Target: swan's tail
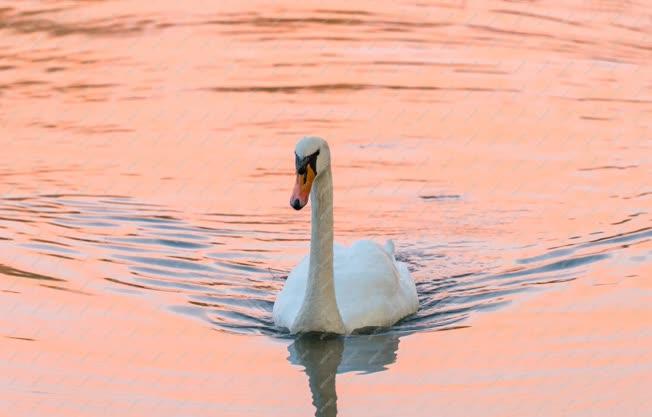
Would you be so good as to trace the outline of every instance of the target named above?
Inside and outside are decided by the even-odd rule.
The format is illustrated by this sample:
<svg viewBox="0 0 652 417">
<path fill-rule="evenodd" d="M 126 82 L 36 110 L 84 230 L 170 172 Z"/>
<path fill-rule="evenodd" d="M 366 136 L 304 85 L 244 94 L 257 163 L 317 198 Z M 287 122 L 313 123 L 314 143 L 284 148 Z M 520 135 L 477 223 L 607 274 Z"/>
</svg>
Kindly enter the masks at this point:
<svg viewBox="0 0 652 417">
<path fill-rule="evenodd" d="M 385 244 L 384 247 L 388 254 L 394 257 L 395 251 L 395 247 L 394 243 L 392 239 L 388 239 Z"/>
</svg>

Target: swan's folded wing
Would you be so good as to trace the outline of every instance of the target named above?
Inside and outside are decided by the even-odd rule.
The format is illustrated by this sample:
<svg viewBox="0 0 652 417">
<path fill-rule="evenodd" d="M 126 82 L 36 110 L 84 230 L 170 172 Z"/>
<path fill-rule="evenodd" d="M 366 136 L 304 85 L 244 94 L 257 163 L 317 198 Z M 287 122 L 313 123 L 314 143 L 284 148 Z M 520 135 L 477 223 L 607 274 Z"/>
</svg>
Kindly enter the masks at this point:
<svg viewBox="0 0 652 417">
<path fill-rule="evenodd" d="M 280 327 L 291 328 L 301 306 L 305 295 L 308 272 L 309 258 L 307 255 L 290 273 L 281 291 L 277 296 L 276 300 L 273 307 L 273 319 L 275 324 Z"/>
<path fill-rule="evenodd" d="M 405 270 L 400 272 L 398 264 L 385 248 L 372 241 L 364 240 L 354 243 L 350 248 L 344 247 L 336 247 L 335 254 L 335 283 L 338 305 L 345 325 L 348 331 L 364 327 L 377 327 L 390 326 L 403 317 L 415 311 L 416 292 L 409 291 L 409 286 L 404 285 L 402 274 L 407 273 L 406 278 L 412 281 L 406 268 L 400 267 Z"/>
</svg>

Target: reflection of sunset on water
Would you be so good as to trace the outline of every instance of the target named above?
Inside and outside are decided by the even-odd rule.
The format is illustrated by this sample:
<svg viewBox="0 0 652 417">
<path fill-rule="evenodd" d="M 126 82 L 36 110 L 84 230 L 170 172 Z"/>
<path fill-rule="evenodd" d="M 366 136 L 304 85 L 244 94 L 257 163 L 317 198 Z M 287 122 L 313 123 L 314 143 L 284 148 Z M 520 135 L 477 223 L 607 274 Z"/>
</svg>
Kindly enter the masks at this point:
<svg viewBox="0 0 652 417">
<path fill-rule="evenodd" d="M 70 1 L 5 3 L 0 9 L 0 177 L 0 365 L 3 408 L 15 415 L 139 415 L 301 416 L 314 414 L 319 399 L 335 398 L 339 415 L 644 415 L 651 405 L 645 389 L 650 383 L 650 237 L 652 82 L 649 69 L 649 6 L 624 2 L 583 1 L 536 3 L 445 1 L 434 4 L 357 1 L 314 6 L 280 2 L 109 2 Z M 321 363 L 305 349 L 314 341 L 293 338 L 273 326 L 270 308 L 287 275 L 309 249 L 310 213 L 293 211 L 287 204 L 294 180 L 294 144 L 302 135 L 322 135 L 330 144 L 333 165 L 335 241 L 347 244 L 364 237 L 395 240 L 399 259 L 407 262 L 418 287 L 420 312 L 379 334 L 354 336 L 319 346 L 339 359 Z M 329 367 L 337 370 L 336 385 L 320 385 Z"/>
</svg>

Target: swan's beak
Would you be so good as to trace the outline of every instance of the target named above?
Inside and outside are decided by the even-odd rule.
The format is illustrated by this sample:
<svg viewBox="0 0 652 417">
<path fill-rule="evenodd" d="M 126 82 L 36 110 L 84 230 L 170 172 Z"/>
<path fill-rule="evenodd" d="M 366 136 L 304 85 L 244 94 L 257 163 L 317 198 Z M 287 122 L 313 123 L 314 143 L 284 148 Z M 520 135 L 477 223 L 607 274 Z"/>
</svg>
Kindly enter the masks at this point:
<svg viewBox="0 0 652 417">
<path fill-rule="evenodd" d="M 315 173 L 310 165 L 305 167 L 305 172 L 302 174 L 297 173 L 296 181 L 290 201 L 290 204 L 294 209 L 299 210 L 307 204 L 313 181 L 315 177 Z"/>
</svg>

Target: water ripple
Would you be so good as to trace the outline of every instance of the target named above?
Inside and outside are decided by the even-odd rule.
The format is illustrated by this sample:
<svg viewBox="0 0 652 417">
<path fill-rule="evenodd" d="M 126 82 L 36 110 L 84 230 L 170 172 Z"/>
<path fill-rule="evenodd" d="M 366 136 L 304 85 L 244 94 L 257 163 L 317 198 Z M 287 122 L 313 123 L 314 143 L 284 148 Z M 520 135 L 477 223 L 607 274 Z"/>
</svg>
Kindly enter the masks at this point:
<svg viewBox="0 0 652 417">
<path fill-rule="evenodd" d="M 283 221 L 233 220 L 234 216 L 210 214 L 203 217 L 205 224 L 193 224 L 160 206 L 141 203 L 125 197 L 50 195 L 4 200 L 0 208 L 0 226 L 16 221 L 33 224 L 66 225 L 66 232 L 47 237 L 24 235 L 5 236 L 3 242 L 18 242 L 24 249 L 40 254 L 61 256 L 63 261 L 76 262 L 83 258 L 103 263 L 127 268 L 127 273 L 109 268 L 105 279 L 116 291 L 147 296 L 161 291 L 181 294 L 185 302 L 169 304 L 169 310 L 206 321 L 220 331 L 286 336 L 271 322 L 271 312 L 276 294 L 282 287 L 290 265 L 280 265 L 276 259 L 294 239 L 283 237 Z M 452 261 L 442 254 L 445 249 L 470 250 L 478 243 L 462 241 L 434 245 L 415 243 L 399 252 L 399 258 L 408 263 L 416 279 L 420 303 L 419 311 L 385 332 L 397 334 L 457 327 L 468 317 L 480 311 L 494 309 L 509 302 L 520 292 L 575 279 L 588 267 L 609 257 L 611 252 L 628 245 L 649 240 L 652 236 L 652 228 L 644 228 L 582 242 L 576 237 L 563 247 L 552 248 L 539 255 L 517 260 L 514 267 L 501 271 L 489 272 L 481 270 L 453 275 L 444 274 L 439 266 Z M 15 277 L 62 282 L 66 280 L 0 265 L 0 272 Z M 257 228 L 263 224 L 275 233 L 269 240 L 255 238 L 262 232 Z"/>
</svg>

